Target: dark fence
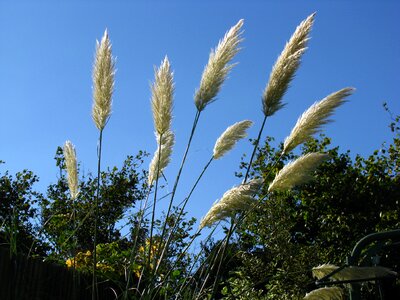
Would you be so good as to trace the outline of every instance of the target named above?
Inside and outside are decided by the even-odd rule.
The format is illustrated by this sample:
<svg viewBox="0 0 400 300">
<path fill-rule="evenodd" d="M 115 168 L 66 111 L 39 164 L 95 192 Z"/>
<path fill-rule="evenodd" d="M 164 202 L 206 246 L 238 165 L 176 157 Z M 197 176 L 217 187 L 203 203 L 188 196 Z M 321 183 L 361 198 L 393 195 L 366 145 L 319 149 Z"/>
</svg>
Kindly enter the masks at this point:
<svg viewBox="0 0 400 300">
<path fill-rule="evenodd" d="M 49 299 L 54 300 L 92 300 L 92 278 L 90 275 L 82 274 L 59 265 L 42 261 L 38 259 L 31 259 L 18 255 L 11 258 L 9 249 L 0 247 L 0 300 L 45 300 Z M 116 298 L 110 282 L 100 282 L 98 285 L 98 300 L 111 300 Z"/>
</svg>

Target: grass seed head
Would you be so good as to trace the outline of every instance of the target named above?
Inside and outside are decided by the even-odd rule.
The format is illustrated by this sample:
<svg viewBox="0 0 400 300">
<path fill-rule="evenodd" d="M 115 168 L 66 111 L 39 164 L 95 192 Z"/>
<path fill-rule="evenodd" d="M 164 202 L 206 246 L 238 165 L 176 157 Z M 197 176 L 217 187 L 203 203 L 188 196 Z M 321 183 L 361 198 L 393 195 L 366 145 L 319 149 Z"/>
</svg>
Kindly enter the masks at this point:
<svg viewBox="0 0 400 300">
<path fill-rule="evenodd" d="M 354 89 L 352 88 L 345 88 L 329 95 L 320 101 L 315 103 L 300 116 L 290 134 L 285 140 L 283 152 L 288 153 L 295 148 L 295 147 L 309 139 L 312 135 L 320 131 L 322 126 L 330 122 L 329 117 L 333 114 L 334 110 L 345 102 L 347 97 L 351 95 Z"/>
<path fill-rule="evenodd" d="M 103 130 L 111 114 L 112 96 L 114 89 L 115 61 L 112 55 L 111 43 L 110 42 L 107 30 L 106 30 L 100 42 L 96 41 L 96 51 L 92 78 L 93 76 L 93 96 L 92 117 L 96 126 L 100 131 Z"/>
<path fill-rule="evenodd" d="M 151 100 L 153 116 L 154 124 L 156 132 L 160 135 L 170 130 L 172 118 L 173 95 L 174 91 L 173 73 L 170 68 L 170 64 L 166 56 L 158 69 L 155 69 L 155 82 L 151 86 L 152 96 Z"/>
<path fill-rule="evenodd" d="M 63 150 L 67 172 L 68 185 L 70 192 L 71 198 L 73 201 L 77 197 L 79 192 L 78 189 L 78 181 L 77 164 L 76 153 L 74 145 L 69 141 L 66 141 Z"/>
<path fill-rule="evenodd" d="M 241 30 L 244 21 L 241 20 L 227 32 L 224 37 L 219 43 L 216 49 L 211 51 L 208 63 L 203 72 L 199 88 L 195 94 L 195 104 L 198 110 L 201 111 L 209 104 L 215 100 L 215 98 L 220 90 L 222 85 L 230 71 L 234 65 L 229 63 L 238 52 L 240 50 L 239 45 L 242 40 L 241 36 L 242 34 Z"/>
<path fill-rule="evenodd" d="M 271 116 L 285 105 L 281 100 L 289 87 L 290 83 L 294 77 L 296 71 L 300 65 L 301 58 L 306 49 L 307 43 L 309 39 L 309 35 L 315 18 L 315 13 L 307 18 L 298 26 L 290 39 L 286 44 L 282 52 L 278 58 L 270 74 L 269 82 L 265 88 L 262 97 L 263 111 L 265 116 Z"/>
<path fill-rule="evenodd" d="M 314 179 L 312 173 L 317 169 L 320 164 L 329 159 L 329 155 L 321 153 L 308 153 L 287 164 L 279 171 L 270 185 L 268 189 L 269 192 L 280 190 L 288 190 L 292 188 L 309 182 Z"/>
<path fill-rule="evenodd" d="M 166 168 L 170 161 L 173 147 L 175 141 L 175 137 L 172 131 L 168 131 L 160 136 L 156 132 L 158 147 L 151 162 L 149 167 L 148 182 L 149 187 L 154 182 L 164 169 Z"/>
<path fill-rule="evenodd" d="M 200 224 L 200 228 L 206 227 L 210 227 L 217 222 L 233 216 L 236 212 L 241 211 L 245 211 L 252 207 L 254 203 L 254 198 L 256 194 L 260 188 L 262 184 L 261 179 L 253 179 L 248 183 L 240 185 L 231 189 L 224 193 L 221 199 L 213 204 L 206 216 L 201 220 Z"/>
<path fill-rule="evenodd" d="M 213 159 L 218 159 L 231 150 L 239 140 L 247 136 L 246 130 L 252 125 L 252 122 L 248 120 L 243 120 L 245 121 L 238 122 L 232 125 L 226 129 L 222 135 L 218 138 L 214 147 L 213 154 Z"/>
<path fill-rule="evenodd" d="M 344 293 L 341 287 L 323 287 L 306 294 L 306 296 L 302 299 L 307 300 L 343 300 L 344 298 Z"/>
</svg>

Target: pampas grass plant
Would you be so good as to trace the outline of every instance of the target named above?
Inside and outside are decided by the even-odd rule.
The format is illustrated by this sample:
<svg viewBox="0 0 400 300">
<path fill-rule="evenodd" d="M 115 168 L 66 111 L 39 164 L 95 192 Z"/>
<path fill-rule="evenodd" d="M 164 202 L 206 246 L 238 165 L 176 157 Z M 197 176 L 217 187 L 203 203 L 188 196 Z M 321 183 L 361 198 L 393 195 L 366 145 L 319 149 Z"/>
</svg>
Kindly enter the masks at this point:
<svg viewBox="0 0 400 300">
<path fill-rule="evenodd" d="M 279 110 L 285 106 L 283 102 L 283 97 L 288 89 L 291 81 L 294 77 L 297 70 L 300 65 L 301 59 L 307 48 L 306 47 L 315 17 L 315 13 L 313 13 L 303 21 L 300 24 L 292 35 L 290 39 L 286 44 L 283 50 L 274 65 L 270 74 L 268 82 L 262 94 L 262 104 L 264 116 L 258 135 L 255 141 L 255 145 L 249 162 L 249 167 L 244 178 L 244 183 L 247 180 L 256 151 L 268 117 L 272 116 Z"/>
<path fill-rule="evenodd" d="M 287 90 L 300 64 L 302 55 L 304 54 L 309 37 L 310 32 L 315 18 L 315 13 L 314 13 L 301 22 L 294 32 L 275 63 L 273 67 L 267 84 L 262 95 L 262 104 L 264 117 L 256 139 L 255 140 L 253 149 L 243 181 L 243 184 L 247 182 L 255 155 L 268 117 L 272 116 L 279 110 L 284 107 L 283 101 L 283 97 Z M 226 250 L 227 245 L 235 227 L 236 219 L 232 218 L 230 227 L 227 234 L 220 260 L 221 262 Z M 216 287 L 221 264 L 219 264 L 212 294 L 214 296 L 216 291 Z"/>
<path fill-rule="evenodd" d="M 185 150 L 169 197 L 168 208 L 156 239 L 154 230 L 155 226 L 156 204 L 159 199 L 159 180 L 170 161 L 175 140 L 172 125 L 173 113 L 174 75 L 167 55 L 155 71 L 154 81 L 151 85 L 151 102 L 157 147 L 149 166 L 147 181 L 147 196 L 138 213 L 139 219 L 138 228 L 132 238 L 133 244 L 127 266 L 126 284 L 123 293 L 124 299 L 128 299 L 130 295 L 137 296 L 141 299 L 154 299 L 160 296 L 161 290 L 170 284 L 172 269 L 165 274 L 159 274 L 162 265 L 166 263 L 172 241 L 176 235 L 187 204 L 196 188 L 212 161 L 220 159 L 236 145 L 239 140 L 246 137 L 248 128 L 253 124 L 248 120 L 238 122 L 227 128 L 217 140 L 210 158 L 202 170 L 186 196 L 176 207 L 176 213 L 170 222 L 170 219 L 178 186 L 187 157 L 201 114 L 216 98 L 224 82 L 234 66 L 233 59 L 240 49 L 244 21 L 241 20 L 224 35 L 210 55 L 201 77 L 199 88 L 195 91 L 194 100 L 196 112 Z M 260 202 L 258 195 L 264 186 L 269 186 L 267 193 L 283 190 L 289 190 L 313 179 L 313 173 L 320 164 L 328 159 L 327 154 L 313 153 L 302 156 L 286 165 L 278 172 L 272 182 L 265 182 L 259 178 L 249 179 L 253 161 L 268 117 L 272 116 L 284 106 L 283 98 L 300 64 L 302 57 L 306 50 L 315 15 L 311 14 L 298 26 L 281 53 L 272 69 L 268 82 L 262 94 L 263 118 L 242 183 L 224 193 L 220 200 L 216 201 L 202 219 L 198 228 L 183 251 L 173 258 L 173 267 L 187 254 L 194 240 L 198 238 L 204 227 L 211 227 L 210 237 L 220 222 L 230 221 L 230 226 L 224 238 L 200 266 L 196 259 L 190 267 L 190 273 L 197 266 L 201 272 L 213 273 L 215 277 L 211 292 L 206 296 L 205 289 L 210 279 L 209 275 L 203 276 L 191 293 L 194 299 L 215 297 L 222 262 L 230 239 L 235 229 Z M 97 190 L 94 205 L 95 221 L 93 257 L 93 279 L 92 300 L 97 298 L 96 257 L 97 210 L 100 193 L 101 152 L 103 131 L 110 117 L 114 84 L 115 60 L 112 55 L 107 29 L 100 42 L 97 42 L 95 60 L 93 71 L 93 99 L 92 118 L 99 132 Z M 285 141 L 282 155 L 289 152 L 320 130 L 321 126 L 327 123 L 335 108 L 341 105 L 352 92 L 352 88 L 346 88 L 330 95 L 312 106 L 300 117 L 290 135 Z M 144 218 L 149 209 L 151 216 L 146 263 L 142 267 L 139 279 L 135 286 L 131 286 L 132 267 L 136 265 L 138 235 Z M 72 199 L 78 195 L 75 150 L 72 144 L 67 142 L 64 149 L 68 172 L 68 181 Z M 186 277 L 178 290 L 163 295 L 166 299 L 179 298 L 186 288 L 191 287 Z M 148 203 L 151 192 L 153 196 L 152 205 Z"/>
<path fill-rule="evenodd" d="M 208 62 L 204 69 L 200 83 L 200 88 L 195 92 L 194 100 L 197 110 L 194 119 L 191 131 L 183 157 L 173 187 L 166 215 L 166 219 L 168 219 L 170 215 L 177 189 L 190 147 L 191 143 L 196 131 L 197 126 L 201 113 L 207 105 L 214 101 L 224 82 L 228 74 L 234 65 L 229 63 L 240 50 L 239 46 L 242 41 L 241 35 L 242 35 L 241 29 L 243 25 L 243 20 L 241 20 L 227 32 L 222 40 L 220 40 L 216 49 L 211 51 Z M 166 224 L 163 224 L 163 226 L 160 240 L 163 241 L 166 233 Z M 165 253 L 170 239 L 168 238 L 166 243 L 161 248 L 163 249 L 162 253 Z M 163 257 L 163 254 L 161 254 L 159 265 Z M 186 205 L 188 198 L 186 199 L 184 206 Z M 172 227 L 176 228 L 176 224 Z"/>
<path fill-rule="evenodd" d="M 96 41 L 96 47 L 95 60 L 93 70 L 93 96 L 92 117 L 96 127 L 99 131 L 98 152 L 97 184 L 97 188 L 94 207 L 95 222 L 94 227 L 93 265 L 92 298 L 93 299 L 97 299 L 97 281 L 96 277 L 97 255 L 97 231 L 98 207 L 100 188 L 101 157 L 102 153 L 102 145 L 103 131 L 110 117 L 111 113 L 112 97 L 114 89 L 115 61 L 112 55 L 111 43 L 106 29 L 100 42 Z"/>
</svg>

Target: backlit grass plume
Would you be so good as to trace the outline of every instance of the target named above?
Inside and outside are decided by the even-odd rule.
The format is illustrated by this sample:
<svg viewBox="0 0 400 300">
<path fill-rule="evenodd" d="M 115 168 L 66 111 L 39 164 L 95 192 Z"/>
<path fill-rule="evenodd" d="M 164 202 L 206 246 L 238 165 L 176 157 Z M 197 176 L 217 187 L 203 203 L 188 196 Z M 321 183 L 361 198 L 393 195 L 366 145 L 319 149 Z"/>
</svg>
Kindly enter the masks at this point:
<svg viewBox="0 0 400 300">
<path fill-rule="evenodd" d="M 159 135 L 157 135 L 157 142 L 159 146 L 154 155 L 149 167 L 148 184 L 151 185 L 156 179 L 158 174 L 160 174 L 166 167 L 169 164 L 173 146 L 175 141 L 174 135 L 172 131 L 168 131 L 162 135 L 161 140 Z"/>
<path fill-rule="evenodd" d="M 195 94 L 195 104 L 198 110 L 201 111 L 210 103 L 215 100 L 215 98 L 228 74 L 234 65 L 229 63 L 238 52 L 240 50 L 239 45 L 242 40 L 241 36 L 242 32 L 240 31 L 244 21 L 241 20 L 227 32 L 224 37 L 219 43 L 216 49 L 211 51 L 208 63 L 203 72 L 199 88 Z"/>
<path fill-rule="evenodd" d="M 69 141 L 66 141 L 63 150 L 65 161 L 67 173 L 68 185 L 70 192 L 71 198 L 72 200 L 76 199 L 77 196 L 79 192 L 78 189 L 78 183 L 77 164 L 76 153 L 74 145 Z"/>
<path fill-rule="evenodd" d="M 248 183 L 240 185 L 231 189 L 224 193 L 221 199 L 213 204 L 206 216 L 202 219 L 200 224 L 200 228 L 209 227 L 217 222 L 233 216 L 236 212 L 240 211 L 244 211 L 251 207 L 254 202 L 254 197 L 257 192 L 260 188 L 262 183 L 261 179 L 253 179 Z"/>
<path fill-rule="evenodd" d="M 302 55 L 305 52 L 311 29 L 314 21 L 315 13 L 306 19 L 298 26 L 290 39 L 286 44 L 284 49 L 278 58 L 271 72 L 269 81 L 263 93 L 262 97 L 263 111 L 266 116 L 270 116 L 285 105 L 282 101 L 282 98 L 287 90 L 291 81 L 293 78 L 300 64 Z"/>
<path fill-rule="evenodd" d="M 238 122 L 232 125 L 226 129 L 222 135 L 218 138 L 214 147 L 213 154 L 213 159 L 218 159 L 222 157 L 226 153 L 231 150 L 238 141 L 243 138 L 247 136 L 246 130 L 252 125 L 252 122 L 248 120 L 243 120 L 245 121 Z"/>
<path fill-rule="evenodd" d="M 92 117 L 96 126 L 100 131 L 103 130 L 111 114 L 112 95 L 114 88 L 115 61 L 112 55 L 111 44 L 106 30 L 100 42 L 97 41 L 95 59 L 93 71 L 93 98 L 94 100 L 92 110 Z"/>
<path fill-rule="evenodd" d="M 340 281 L 345 280 L 356 280 L 377 278 L 381 277 L 390 276 L 397 276 L 397 273 L 387 268 L 379 266 L 367 267 L 356 267 L 350 266 L 343 269 L 332 275 L 330 278 Z M 324 264 L 319 266 L 312 269 L 312 273 L 315 278 L 320 279 L 331 273 L 340 267 L 330 264 Z"/>
<path fill-rule="evenodd" d="M 160 135 L 166 132 L 170 129 L 171 125 L 172 115 L 172 107 L 174 87 L 173 78 L 173 74 L 170 69 L 170 64 L 166 56 L 159 68 L 155 70 L 155 82 L 151 85 L 152 96 L 151 100 L 153 116 L 154 124 L 156 132 Z"/>
<path fill-rule="evenodd" d="M 334 109 L 335 109 L 346 101 L 345 98 L 352 94 L 354 88 L 345 88 L 329 95 L 321 101 L 315 103 L 301 115 L 291 132 L 289 136 L 285 139 L 283 152 L 288 153 L 300 144 L 307 140 L 314 134 L 320 131 L 321 126 L 330 122 L 329 118 L 333 113 Z"/>
<path fill-rule="evenodd" d="M 339 268 L 338 266 L 331 264 L 322 264 L 312 269 L 312 274 L 315 278 L 320 279 L 331 273 Z"/>
<path fill-rule="evenodd" d="M 302 299 L 307 300 L 342 300 L 344 299 L 343 294 L 344 294 L 342 289 L 338 287 L 323 287 L 306 294 L 306 296 Z"/>
<path fill-rule="evenodd" d="M 320 164 L 329 158 L 329 154 L 317 153 L 310 153 L 302 156 L 284 166 L 276 175 L 274 179 L 270 185 L 268 189 L 269 192 L 280 190 L 288 190 L 296 186 L 307 183 L 313 179 L 312 174 Z"/>
</svg>

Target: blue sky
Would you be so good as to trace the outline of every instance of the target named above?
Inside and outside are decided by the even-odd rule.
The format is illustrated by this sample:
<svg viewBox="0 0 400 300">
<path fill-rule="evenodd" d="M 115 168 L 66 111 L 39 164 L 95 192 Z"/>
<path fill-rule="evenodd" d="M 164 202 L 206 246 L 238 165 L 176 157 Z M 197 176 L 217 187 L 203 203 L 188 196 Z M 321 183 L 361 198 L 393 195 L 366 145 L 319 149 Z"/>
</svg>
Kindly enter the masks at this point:
<svg viewBox="0 0 400 300">
<path fill-rule="evenodd" d="M 9 170 L 13 173 L 26 168 L 35 172 L 41 179 L 36 189 L 43 191 L 48 184 L 56 181 L 58 172 L 53 159 L 56 147 L 70 139 L 76 146 L 78 158 L 86 172 L 96 170 L 96 149 L 98 133 L 91 119 L 92 93 L 91 73 L 96 39 L 100 39 L 105 29 L 109 31 L 117 66 L 113 113 L 104 133 L 103 166 L 120 166 L 127 155 L 143 150 L 153 153 L 156 147 L 153 131 L 149 84 L 153 79 L 153 69 L 167 54 L 175 74 L 176 87 L 173 124 L 177 140 L 172 162 L 166 173 L 171 186 L 183 153 L 195 113 L 193 98 L 210 51 L 229 28 L 240 19 L 245 19 L 243 48 L 234 61 L 240 62 L 234 69 L 215 102 L 204 111 L 190 152 L 178 195 L 183 198 L 211 154 L 216 139 L 230 124 L 248 118 L 255 123 L 249 133 L 250 138 L 255 138 L 263 117 L 261 110 L 261 94 L 267 82 L 273 64 L 297 25 L 311 13 L 317 12 L 311 40 L 301 67 L 284 100 L 288 105 L 269 120 L 264 135 L 272 135 L 280 142 L 287 136 L 300 114 L 314 102 L 339 89 L 350 86 L 357 89 L 346 104 L 338 109 L 333 117 L 335 122 L 325 127 L 325 132 L 342 150 L 367 155 L 392 138 L 388 127 L 390 120 L 382 105 L 385 100 L 393 112 L 400 114 L 400 3 L 396 1 L 124 1 L 2 1 L 0 3 L 0 157 L 6 164 L 0 166 L 0 171 Z M 214 162 L 195 193 L 188 207 L 190 215 L 200 218 L 217 198 L 239 181 L 233 176 L 238 167 L 242 153 L 249 153 L 251 149 L 248 142 L 244 141 L 223 159 Z"/>
</svg>

